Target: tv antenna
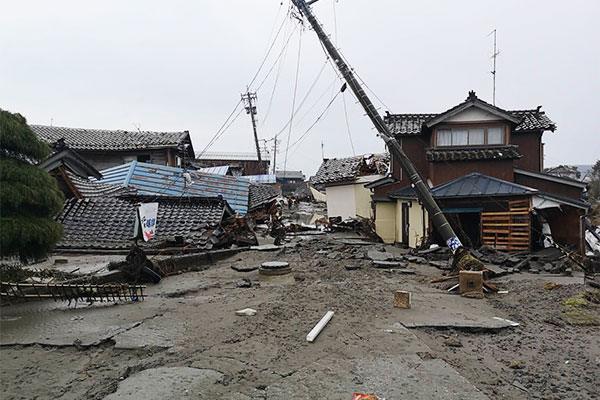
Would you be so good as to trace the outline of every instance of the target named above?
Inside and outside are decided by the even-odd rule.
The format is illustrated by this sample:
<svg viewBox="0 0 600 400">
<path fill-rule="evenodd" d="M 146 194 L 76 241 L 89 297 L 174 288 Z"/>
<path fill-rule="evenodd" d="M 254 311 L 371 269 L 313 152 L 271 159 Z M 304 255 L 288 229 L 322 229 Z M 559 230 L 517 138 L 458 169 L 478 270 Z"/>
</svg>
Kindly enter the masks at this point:
<svg viewBox="0 0 600 400">
<path fill-rule="evenodd" d="M 488 35 L 488 37 L 493 34 L 494 42 L 493 56 L 492 54 L 491 58 L 493 58 L 493 69 L 491 73 L 493 77 L 493 104 L 495 107 L 496 89 L 496 63 L 497 57 L 500 53 L 497 49 L 497 43 L 496 36 L 497 32 L 495 28 Z"/>
</svg>

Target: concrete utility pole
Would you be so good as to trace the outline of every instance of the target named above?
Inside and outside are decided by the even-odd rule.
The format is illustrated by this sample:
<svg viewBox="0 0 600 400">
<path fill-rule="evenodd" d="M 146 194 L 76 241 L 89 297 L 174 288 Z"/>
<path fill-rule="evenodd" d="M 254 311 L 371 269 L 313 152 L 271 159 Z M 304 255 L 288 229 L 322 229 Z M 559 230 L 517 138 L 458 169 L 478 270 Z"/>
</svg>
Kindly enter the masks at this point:
<svg viewBox="0 0 600 400">
<path fill-rule="evenodd" d="M 272 173 L 275 174 L 276 172 L 276 164 L 277 154 L 277 150 L 278 140 L 276 135 L 273 139 L 274 143 L 274 147 L 273 164 Z"/>
<path fill-rule="evenodd" d="M 493 76 L 493 104 L 495 107 L 496 91 L 496 65 L 497 55 L 498 57 L 499 53 L 501 52 L 497 51 L 496 40 L 496 29 L 494 29 L 488 36 L 493 34 L 494 42 L 494 46 L 493 55 L 490 57 L 493 58 L 493 71 L 490 72 Z"/>
<path fill-rule="evenodd" d="M 255 116 L 257 112 L 255 104 L 253 104 L 257 99 L 256 93 L 252 93 L 248 90 L 246 94 L 242 94 L 242 99 L 246 105 L 245 109 L 246 109 L 247 114 L 251 114 L 251 118 L 254 136 L 257 154 L 259 165 L 262 163 L 261 154 L 257 132 L 257 126 Z"/>
<path fill-rule="evenodd" d="M 300 13 L 306 17 L 329 55 L 364 109 L 392 154 L 400 163 L 403 171 L 407 174 L 418 197 L 428 212 L 436 229 L 442 237 L 454 255 L 454 265 L 457 270 L 476 268 L 480 269 L 484 266 L 480 261 L 473 257 L 461 243 L 431 194 L 428 187 L 423 181 L 414 165 L 406 155 L 400 145 L 387 126 L 349 67 L 324 31 L 321 25 L 313 14 L 309 5 L 319 0 L 312 0 L 307 3 L 305 0 L 291 0 Z"/>
</svg>

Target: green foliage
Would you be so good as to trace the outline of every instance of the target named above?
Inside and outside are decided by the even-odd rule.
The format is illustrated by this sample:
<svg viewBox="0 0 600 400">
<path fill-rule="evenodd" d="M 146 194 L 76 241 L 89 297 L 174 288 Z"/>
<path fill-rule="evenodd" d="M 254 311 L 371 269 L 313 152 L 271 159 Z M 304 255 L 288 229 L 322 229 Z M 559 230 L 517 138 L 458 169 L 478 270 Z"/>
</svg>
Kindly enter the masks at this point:
<svg viewBox="0 0 600 400">
<path fill-rule="evenodd" d="M 18 256 L 24 262 L 31 259 L 41 259 L 51 251 L 53 246 L 62 237 L 62 226 L 51 218 L 61 209 L 64 202 L 64 195 L 58 190 L 56 181 L 45 171 L 29 163 L 28 160 L 41 160 L 50 153 L 50 148 L 38 139 L 28 126 L 24 117 L 0 109 L 0 257 Z"/>
<path fill-rule="evenodd" d="M 61 238 L 63 233 L 62 226 L 49 217 L 19 217 L 11 218 L 0 217 L 0 223 L 2 227 L 0 231 L 0 246 L 3 256 L 12 255 L 18 255 L 24 262 L 30 259 L 40 259 L 51 252 L 54 245 Z"/>
<path fill-rule="evenodd" d="M 56 181 L 44 170 L 16 159 L 2 158 L 0 162 L 0 204 L 1 216 L 21 215 L 44 216 L 54 215 L 61 209 L 64 202 L 64 198 L 63 193 L 55 189 Z"/>
<path fill-rule="evenodd" d="M 22 155 L 34 160 L 40 161 L 47 157 L 51 152 L 50 147 L 46 144 L 38 139 L 28 125 L 25 118 L 19 114 L 14 114 L 0 108 L 0 148 L 11 153 Z"/>
<path fill-rule="evenodd" d="M 600 160 L 597 160 L 590 173 L 591 181 L 589 185 L 589 192 L 592 198 L 600 201 Z"/>
</svg>

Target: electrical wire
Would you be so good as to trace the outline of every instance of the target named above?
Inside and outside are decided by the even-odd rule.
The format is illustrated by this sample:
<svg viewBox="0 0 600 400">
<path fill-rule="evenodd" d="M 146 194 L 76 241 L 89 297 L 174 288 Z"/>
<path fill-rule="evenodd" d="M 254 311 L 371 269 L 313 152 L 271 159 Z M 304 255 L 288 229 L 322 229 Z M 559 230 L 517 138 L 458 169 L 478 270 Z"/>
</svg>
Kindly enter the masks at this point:
<svg viewBox="0 0 600 400">
<path fill-rule="evenodd" d="M 345 94 L 343 94 L 342 97 L 343 101 L 343 105 L 347 130 L 348 135 L 353 155 L 354 156 L 356 156 L 356 154 L 352 138 L 349 122 L 348 118 L 346 102 L 345 98 Z"/>
<path fill-rule="evenodd" d="M 297 59 L 295 79 L 292 106 L 290 121 L 289 129 L 287 139 L 284 163 L 284 171 L 286 171 L 289 146 L 290 139 L 292 127 L 293 119 L 295 112 L 296 96 L 297 94 L 298 80 L 300 68 L 301 53 L 302 43 L 302 30 L 300 30 L 298 50 Z"/>
</svg>

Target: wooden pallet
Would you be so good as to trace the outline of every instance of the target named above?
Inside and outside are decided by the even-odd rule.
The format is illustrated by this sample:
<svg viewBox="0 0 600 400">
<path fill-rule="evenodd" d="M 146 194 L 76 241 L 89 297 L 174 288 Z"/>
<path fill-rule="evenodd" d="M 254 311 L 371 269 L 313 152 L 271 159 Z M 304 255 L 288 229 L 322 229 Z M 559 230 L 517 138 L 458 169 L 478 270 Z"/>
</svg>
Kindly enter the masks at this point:
<svg viewBox="0 0 600 400">
<path fill-rule="evenodd" d="M 497 212 L 481 212 L 481 235 L 483 244 L 497 249 L 513 251 L 523 250 L 530 251 L 531 224 L 530 211 L 531 210 L 530 199 L 522 200 L 509 201 L 509 211 Z"/>
</svg>

